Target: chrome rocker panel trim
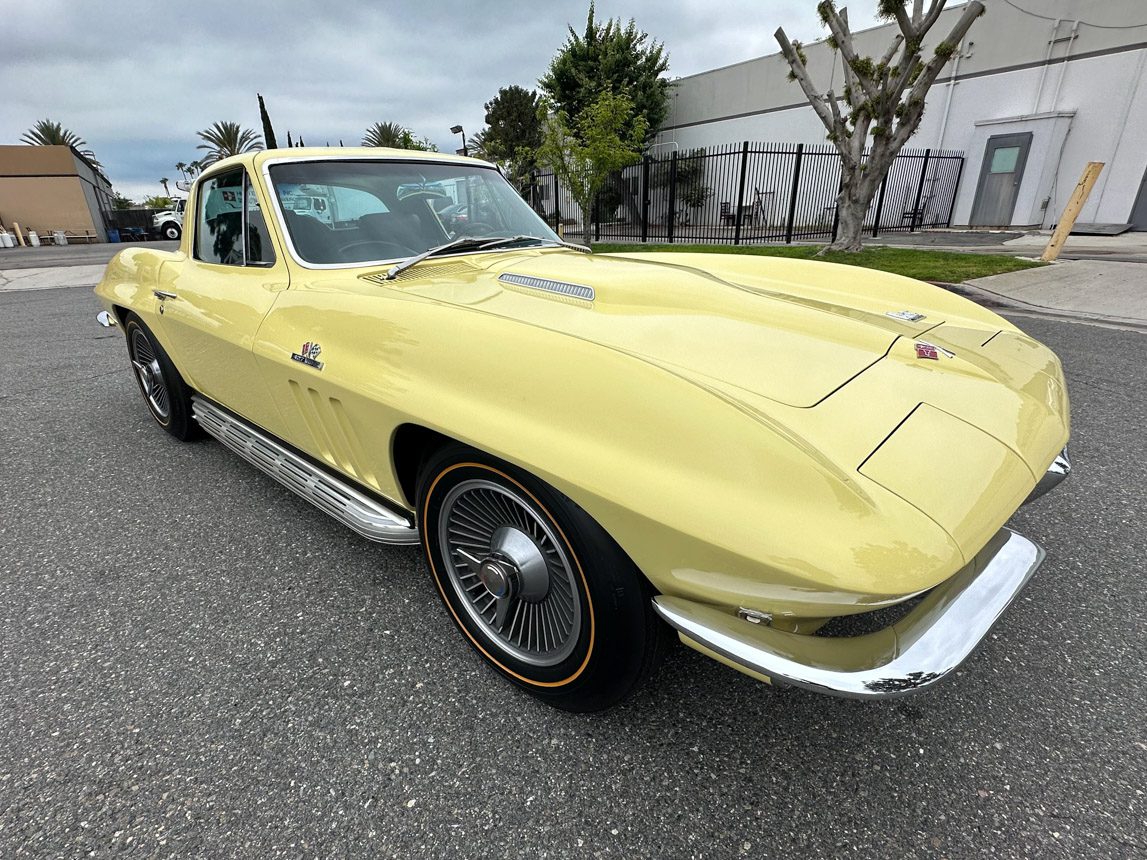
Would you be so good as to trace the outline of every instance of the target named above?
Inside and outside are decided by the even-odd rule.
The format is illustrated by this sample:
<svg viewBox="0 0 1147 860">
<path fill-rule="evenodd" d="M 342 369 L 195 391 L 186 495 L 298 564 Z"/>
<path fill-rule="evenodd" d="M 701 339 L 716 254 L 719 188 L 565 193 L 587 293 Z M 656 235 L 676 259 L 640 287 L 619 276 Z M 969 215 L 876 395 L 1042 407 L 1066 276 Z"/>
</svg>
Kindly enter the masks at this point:
<svg viewBox="0 0 1147 860">
<path fill-rule="evenodd" d="M 1000 530 L 967 566 L 930 592 L 921 603 L 899 622 L 881 631 L 857 637 L 829 638 L 789 633 L 749 623 L 714 606 L 663 595 L 654 598 L 655 610 L 690 644 L 694 644 L 772 680 L 838 696 L 863 699 L 901 696 L 924 689 L 952 673 L 976 648 L 1042 562 L 1045 553 L 1037 544 L 1006 528 Z"/>
<path fill-rule="evenodd" d="M 1068 453 L 1068 448 L 1065 446 L 1061 453 L 1054 459 L 1048 469 L 1024 502 L 1026 504 L 1040 497 L 1056 487 L 1068 477 L 1071 471 L 1071 465 Z"/>
<path fill-rule="evenodd" d="M 419 542 L 419 531 L 408 518 L 388 508 L 296 454 L 269 436 L 200 397 L 192 396 L 193 416 L 203 430 L 256 467 L 321 510 L 368 539 L 386 544 L 413 545 Z"/>
</svg>

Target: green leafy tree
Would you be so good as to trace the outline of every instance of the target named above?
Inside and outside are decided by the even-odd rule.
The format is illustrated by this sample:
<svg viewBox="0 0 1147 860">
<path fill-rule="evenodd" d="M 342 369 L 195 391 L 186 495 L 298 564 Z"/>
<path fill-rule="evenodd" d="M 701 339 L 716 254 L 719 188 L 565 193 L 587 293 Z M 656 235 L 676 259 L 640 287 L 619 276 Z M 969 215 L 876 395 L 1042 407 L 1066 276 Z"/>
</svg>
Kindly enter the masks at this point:
<svg viewBox="0 0 1147 860">
<path fill-rule="evenodd" d="M 155 195 L 144 199 L 141 204 L 143 208 L 160 210 L 169 209 L 172 205 L 172 200 L 170 196 Z"/>
<path fill-rule="evenodd" d="M 842 158 L 841 188 L 837 199 L 838 231 L 836 240 L 821 251 L 861 251 L 864 218 L 896 155 L 918 128 L 924 110 L 926 96 L 936 77 L 958 50 L 970 27 L 986 9 L 979 0 L 968 2 L 946 37 L 925 49 L 925 40 L 946 6 L 946 0 L 878 0 L 878 16 L 896 22 L 899 31 L 880 58 L 859 55 L 848 25 L 846 10 L 838 10 L 834 0 L 821 0 L 816 7 L 822 22 L 830 31 L 829 46 L 838 53 L 843 71 L 842 90 L 839 95 L 831 88 L 822 92 L 809 73 L 806 56 L 801 44 L 790 40 L 781 27 L 774 34 L 790 67 L 790 80 L 796 80 Z"/>
<path fill-rule="evenodd" d="M 542 143 L 542 123 L 539 115 L 540 99 L 536 91 L 528 90 L 516 85 L 500 88 L 495 98 L 485 104 L 485 120 L 487 127 L 480 134 L 485 158 L 502 164 L 513 179 L 519 183 L 536 167 L 538 151 Z M 469 143 L 470 151 L 475 154 L 474 136 Z"/>
<path fill-rule="evenodd" d="M 271 149 L 277 148 L 277 143 L 273 128 L 262 95 L 257 93 L 261 121 L 266 148 Z"/>
<path fill-rule="evenodd" d="M 211 127 L 197 133 L 204 142 L 196 147 L 208 151 L 201 161 L 202 166 L 206 167 L 222 159 L 250 151 L 263 150 L 263 144 L 259 135 L 251 129 L 245 129 L 235 122 L 222 121 L 214 123 Z"/>
<path fill-rule="evenodd" d="M 133 201 L 122 194 L 117 192 L 112 196 L 112 203 L 113 209 L 119 211 L 131 209 L 136 205 Z"/>
<path fill-rule="evenodd" d="M 543 142 L 539 152 L 539 162 L 551 168 L 570 192 L 583 213 L 583 233 L 585 243 L 589 244 L 593 206 L 609 174 L 639 160 L 646 131 L 644 117 L 634 115 L 634 105 L 627 96 L 605 91 L 573 121 L 563 109 L 549 112 L 543 124 Z"/>
<path fill-rule="evenodd" d="M 603 91 L 626 95 L 632 106 L 632 114 L 626 121 L 622 136 L 629 139 L 639 120 L 645 136 L 651 137 L 662 125 L 667 115 L 669 82 L 664 76 L 668 68 L 668 56 L 662 44 L 651 40 L 647 34 L 638 30 L 633 19 L 624 25 L 619 18 L 602 23 L 595 19 L 595 7 L 591 2 L 584 33 L 580 35 L 570 26 L 567 41 L 552 61 L 548 70 L 538 83 L 556 110 L 575 119 L 596 102 Z"/>
</svg>

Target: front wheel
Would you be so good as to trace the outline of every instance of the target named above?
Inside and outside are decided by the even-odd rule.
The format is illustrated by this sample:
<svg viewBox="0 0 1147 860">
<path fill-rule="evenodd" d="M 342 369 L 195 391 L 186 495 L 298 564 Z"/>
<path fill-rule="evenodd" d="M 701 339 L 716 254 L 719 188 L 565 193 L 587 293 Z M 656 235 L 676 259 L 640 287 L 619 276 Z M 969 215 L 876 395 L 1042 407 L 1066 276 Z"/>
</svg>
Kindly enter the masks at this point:
<svg viewBox="0 0 1147 860">
<path fill-rule="evenodd" d="M 151 415 L 164 430 L 183 442 L 198 436 L 198 427 L 191 413 L 191 392 L 166 353 L 150 331 L 135 314 L 127 314 L 124 327 L 129 356 L 136 381 Z"/>
<path fill-rule="evenodd" d="M 181 228 L 176 224 L 169 222 L 161 226 L 161 235 L 168 240 L 179 240 L 181 236 Z"/>
<path fill-rule="evenodd" d="M 418 496 L 424 548 L 439 592 L 454 621 L 483 659 L 503 676 L 545 702 L 568 711 L 597 711 L 617 703 L 646 678 L 658 661 L 664 630 L 652 611 L 650 589 L 632 561 L 588 514 L 562 493 L 521 470 L 461 445 L 450 445 L 431 458 L 422 471 Z"/>
</svg>

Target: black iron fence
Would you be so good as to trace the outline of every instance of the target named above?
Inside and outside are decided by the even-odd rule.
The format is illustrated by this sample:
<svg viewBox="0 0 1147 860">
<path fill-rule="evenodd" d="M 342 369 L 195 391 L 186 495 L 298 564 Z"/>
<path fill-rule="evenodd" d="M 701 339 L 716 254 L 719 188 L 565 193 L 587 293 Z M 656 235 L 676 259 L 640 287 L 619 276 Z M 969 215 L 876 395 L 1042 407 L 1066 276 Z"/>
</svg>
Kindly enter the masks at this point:
<svg viewBox="0 0 1147 860">
<path fill-rule="evenodd" d="M 594 240 L 639 242 L 760 243 L 834 239 L 837 227 L 836 199 L 841 181 L 841 159 L 833 145 L 744 143 L 647 156 L 640 162 L 611 175 L 599 195 L 590 221 Z M 949 226 L 964 162 L 961 152 L 925 149 L 900 151 L 865 217 L 865 230 L 873 236 L 890 232 L 908 232 L 924 227 Z M 584 215 L 567 188 L 551 172 L 536 172 L 522 194 L 552 226 L 563 226 L 566 232 L 582 233 Z"/>
</svg>

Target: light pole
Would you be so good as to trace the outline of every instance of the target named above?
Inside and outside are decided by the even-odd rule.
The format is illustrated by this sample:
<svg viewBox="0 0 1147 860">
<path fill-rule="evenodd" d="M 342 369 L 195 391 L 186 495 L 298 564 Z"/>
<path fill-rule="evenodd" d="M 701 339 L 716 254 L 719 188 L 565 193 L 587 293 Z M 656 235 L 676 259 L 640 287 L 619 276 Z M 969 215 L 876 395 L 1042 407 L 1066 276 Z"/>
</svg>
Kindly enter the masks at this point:
<svg viewBox="0 0 1147 860">
<path fill-rule="evenodd" d="M 462 138 L 462 156 L 468 156 L 468 150 L 464 130 L 461 125 L 453 125 L 450 130 L 452 134 L 460 134 Z"/>
</svg>

